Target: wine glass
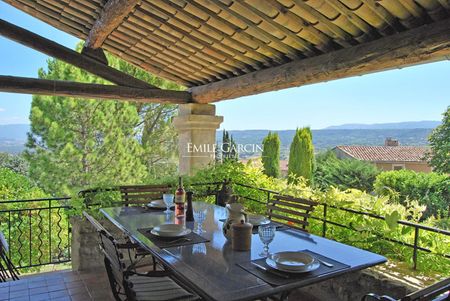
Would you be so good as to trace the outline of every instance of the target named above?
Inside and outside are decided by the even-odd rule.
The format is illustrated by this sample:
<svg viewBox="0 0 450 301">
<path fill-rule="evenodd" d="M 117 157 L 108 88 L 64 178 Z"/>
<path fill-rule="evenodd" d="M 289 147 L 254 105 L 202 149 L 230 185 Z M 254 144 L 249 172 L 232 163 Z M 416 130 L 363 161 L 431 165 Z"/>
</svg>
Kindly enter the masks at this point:
<svg viewBox="0 0 450 301">
<path fill-rule="evenodd" d="M 258 255 L 262 257 L 267 257 L 269 254 L 269 247 L 268 245 L 273 241 L 275 234 L 276 230 L 276 226 L 269 224 L 265 225 L 260 225 L 258 228 L 258 233 L 261 241 L 263 242 L 264 246 L 262 253 Z"/>
<path fill-rule="evenodd" d="M 163 200 L 166 206 L 166 210 L 164 212 L 167 214 L 171 213 L 170 207 L 171 208 L 173 206 L 174 202 L 174 194 L 163 194 Z"/>
<path fill-rule="evenodd" d="M 199 234 L 200 234 L 204 231 L 202 227 L 207 215 L 207 210 L 208 208 L 206 204 L 202 203 L 194 203 L 193 206 L 193 211 L 194 219 L 197 223 L 197 227 L 195 231 L 193 231 Z"/>
</svg>

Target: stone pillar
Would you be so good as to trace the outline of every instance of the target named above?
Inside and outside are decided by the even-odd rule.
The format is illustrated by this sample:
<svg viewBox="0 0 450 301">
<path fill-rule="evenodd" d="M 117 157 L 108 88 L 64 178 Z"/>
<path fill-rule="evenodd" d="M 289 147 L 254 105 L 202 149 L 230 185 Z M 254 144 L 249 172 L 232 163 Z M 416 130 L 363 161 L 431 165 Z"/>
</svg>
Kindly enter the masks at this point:
<svg viewBox="0 0 450 301">
<path fill-rule="evenodd" d="M 183 175 L 193 175 L 195 171 L 204 167 L 214 160 L 215 156 L 216 131 L 223 120 L 223 116 L 215 116 L 215 106 L 210 104 L 200 104 L 192 103 L 188 104 L 179 105 L 179 115 L 173 118 L 173 123 L 178 133 L 179 141 L 179 172 Z"/>
</svg>

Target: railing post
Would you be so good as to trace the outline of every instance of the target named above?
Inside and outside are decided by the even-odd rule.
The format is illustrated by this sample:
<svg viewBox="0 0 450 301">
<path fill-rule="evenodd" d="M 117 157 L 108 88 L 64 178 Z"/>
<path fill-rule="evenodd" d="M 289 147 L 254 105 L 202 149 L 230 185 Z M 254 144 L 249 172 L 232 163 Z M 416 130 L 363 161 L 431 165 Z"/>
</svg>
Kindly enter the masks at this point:
<svg viewBox="0 0 450 301">
<path fill-rule="evenodd" d="M 52 224 L 51 213 L 51 200 L 49 199 L 48 207 L 49 211 L 48 215 L 49 227 L 49 262 L 52 262 L 52 230 L 51 232 L 52 227 L 51 222 Z"/>
<path fill-rule="evenodd" d="M 32 263 L 32 212 L 30 208 L 29 213 L 29 246 L 29 264 L 31 267 Z"/>
<path fill-rule="evenodd" d="M 326 237 L 327 225 L 327 204 L 323 204 L 323 219 L 322 236 L 325 237 Z"/>
<path fill-rule="evenodd" d="M 416 225 L 415 228 L 414 240 L 413 251 L 413 269 L 416 270 L 417 266 L 417 261 L 418 243 L 419 233 L 419 229 Z"/>
</svg>

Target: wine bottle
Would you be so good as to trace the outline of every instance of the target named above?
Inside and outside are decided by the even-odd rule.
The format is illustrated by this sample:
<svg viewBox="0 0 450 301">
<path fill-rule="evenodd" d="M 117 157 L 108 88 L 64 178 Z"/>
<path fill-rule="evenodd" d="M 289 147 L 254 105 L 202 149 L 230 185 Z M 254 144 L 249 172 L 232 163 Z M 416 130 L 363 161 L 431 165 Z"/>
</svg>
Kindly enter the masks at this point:
<svg viewBox="0 0 450 301">
<path fill-rule="evenodd" d="M 184 188 L 183 189 L 182 179 L 183 178 L 179 177 L 179 184 L 177 189 L 175 193 L 175 215 L 176 217 L 180 217 L 184 216 L 185 198 L 186 194 Z"/>
</svg>

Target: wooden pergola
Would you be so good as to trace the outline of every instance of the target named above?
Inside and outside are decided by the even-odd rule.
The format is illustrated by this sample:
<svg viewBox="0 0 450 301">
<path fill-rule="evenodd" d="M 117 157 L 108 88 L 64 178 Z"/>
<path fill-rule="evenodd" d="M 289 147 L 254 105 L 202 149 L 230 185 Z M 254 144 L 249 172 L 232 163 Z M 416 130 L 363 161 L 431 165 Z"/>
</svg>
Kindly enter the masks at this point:
<svg viewBox="0 0 450 301">
<path fill-rule="evenodd" d="M 109 86 L 4 76 L 0 76 L 0 91 L 82 97 L 123 99 L 147 102 L 192 103 L 207 103 L 291 87 L 298 86 L 426 62 L 448 59 L 450 54 L 450 1 L 445 0 L 213 0 L 3 0 L 15 7 L 59 29 L 85 41 L 85 48 L 81 54 L 0 19 L 0 34 L 34 49 L 82 68 L 115 84 Z M 188 87 L 186 92 L 162 90 L 107 66 L 103 49 L 149 72 Z"/>
<path fill-rule="evenodd" d="M 193 167 L 203 166 L 212 160 L 207 153 L 194 159 L 187 154 L 186 145 L 204 143 L 211 144 L 215 142 L 215 130 L 223 119 L 215 115 L 214 102 L 286 88 L 299 86 L 450 58 L 450 0 L 2 0 L 15 7 L 65 32 L 85 41 L 83 51 L 79 53 L 48 39 L 0 19 L 0 35 L 83 69 L 109 81 L 113 85 L 101 85 L 0 75 L 0 91 L 8 92 L 136 101 L 180 104 L 179 116 L 173 122 L 179 133 L 180 169 L 183 173 L 192 173 Z M 185 86 L 187 91 L 163 90 L 108 66 L 105 50 L 153 74 Z"/>
</svg>

